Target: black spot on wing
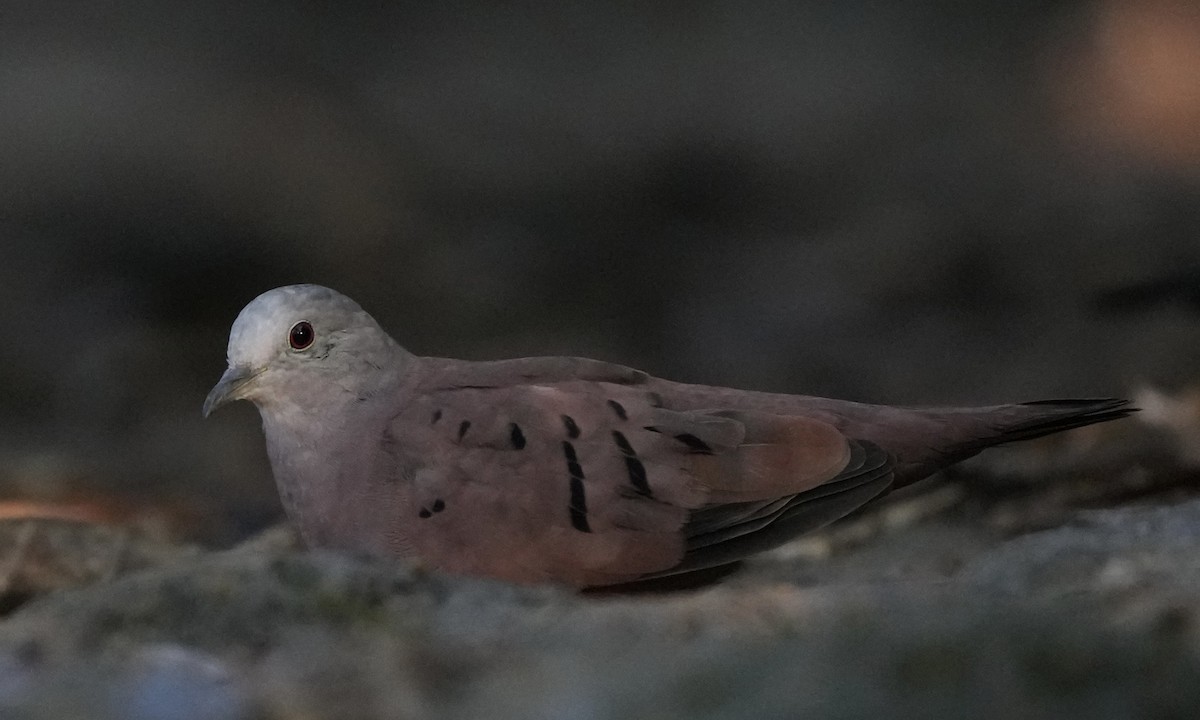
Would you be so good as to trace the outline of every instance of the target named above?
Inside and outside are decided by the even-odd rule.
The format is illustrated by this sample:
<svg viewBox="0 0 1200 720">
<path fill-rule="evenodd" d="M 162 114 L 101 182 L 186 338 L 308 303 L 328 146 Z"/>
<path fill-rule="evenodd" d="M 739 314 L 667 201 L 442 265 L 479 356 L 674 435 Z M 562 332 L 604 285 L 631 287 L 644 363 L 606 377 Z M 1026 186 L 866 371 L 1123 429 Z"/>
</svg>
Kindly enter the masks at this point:
<svg viewBox="0 0 1200 720">
<path fill-rule="evenodd" d="M 652 493 L 648 483 L 645 467 L 624 434 L 615 430 L 612 434 L 615 442 L 624 457 L 627 470 L 631 484 L 638 493 L 648 497 L 652 497 Z"/>
<path fill-rule="evenodd" d="M 573 477 L 570 480 L 570 492 L 571 498 L 569 506 L 570 520 L 573 528 L 581 532 L 589 533 L 591 532 L 587 516 L 586 497 L 581 478 Z"/>
<path fill-rule="evenodd" d="M 524 449 L 527 443 L 526 439 L 519 425 L 513 422 L 510 426 L 510 441 L 513 447 L 518 450 Z"/>
<path fill-rule="evenodd" d="M 690 452 L 698 454 L 713 454 L 712 448 L 701 439 L 689 433 L 683 433 L 675 435 L 675 439 L 681 442 L 687 446 Z"/>
<path fill-rule="evenodd" d="M 432 416 L 431 425 L 438 423 L 442 417 L 442 410 L 438 409 L 434 411 Z"/>
<path fill-rule="evenodd" d="M 418 513 L 418 517 L 422 519 L 428 519 L 434 514 L 442 512 L 446 507 L 445 502 L 439 498 L 432 503 L 431 508 L 421 507 Z"/>
<path fill-rule="evenodd" d="M 587 514 L 586 494 L 583 484 L 584 475 L 573 444 L 568 441 L 563 441 L 563 448 L 568 470 L 570 499 L 568 505 L 569 516 L 572 527 L 581 532 L 591 532 Z"/>
<path fill-rule="evenodd" d="M 565 440 L 562 444 L 567 462 L 568 470 L 571 477 L 582 479 L 584 478 L 583 470 L 578 460 L 574 445 Z"/>
<path fill-rule="evenodd" d="M 612 434 L 614 440 L 622 454 L 626 456 L 637 456 L 631 445 L 628 441 L 624 434 L 619 431 L 613 431 Z"/>
<path fill-rule="evenodd" d="M 620 403 L 615 400 L 609 399 L 607 402 L 608 406 L 612 409 L 618 418 L 622 421 L 626 421 L 628 417 L 626 410 Z"/>
<path fill-rule="evenodd" d="M 562 415 L 562 420 L 569 439 L 577 439 L 580 435 L 580 429 L 575 420 L 567 415 Z"/>
<path fill-rule="evenodd" d="M 460 424 L 458 430 L 457 437 L 460 442 L 464 437 L 471 426 L 471 422 L 468 420 L 463 420 Z"/>
</svg>

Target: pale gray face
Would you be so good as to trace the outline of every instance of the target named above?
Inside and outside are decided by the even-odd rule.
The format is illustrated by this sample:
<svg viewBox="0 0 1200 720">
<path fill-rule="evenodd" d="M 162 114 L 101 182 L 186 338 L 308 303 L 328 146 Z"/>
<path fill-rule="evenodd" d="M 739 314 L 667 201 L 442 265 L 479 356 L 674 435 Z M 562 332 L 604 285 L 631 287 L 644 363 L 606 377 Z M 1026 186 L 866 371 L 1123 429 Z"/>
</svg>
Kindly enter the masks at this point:
<svg viewBox="0 0 1200 720">
<path fill-rule="evenodd" d="M 264 408 L 275 399 L 299 400 L 288 396 L 307 386 L 321 396 L 317 386 L 330 384 L 354 393 L 347 383 L 357 378 L 370 379 L 363 369 L 386 367 L 397 352 L 402 352 L 373 319 L 353 300 L 328 288 L 308 284 L 280 287 L 260 295 L 243 309 L 232 326 L 227 353 L 228 369 L 206 399 L 203 412 L 206 416 L 222 404 L 239 399 L 247 399 Z"/>
</svg>

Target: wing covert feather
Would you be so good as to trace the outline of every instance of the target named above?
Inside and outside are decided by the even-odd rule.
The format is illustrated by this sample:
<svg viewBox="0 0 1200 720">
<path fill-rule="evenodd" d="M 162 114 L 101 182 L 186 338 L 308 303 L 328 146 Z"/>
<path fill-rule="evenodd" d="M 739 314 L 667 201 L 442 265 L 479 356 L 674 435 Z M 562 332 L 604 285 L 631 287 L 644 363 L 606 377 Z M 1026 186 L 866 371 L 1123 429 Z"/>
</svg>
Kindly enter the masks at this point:
<svg viewBox="0 0 1200 720">
<path fill-rule="evenodd" d="M 703 542 L 707 557 L 722 556 L 791 515 L 800 498 L 829 481 L 846 488 L 832 493 L 849 497 L 852 477 L 863 477 L 864 451 L 828 425 L 812 419 L 747 412 L 700 411 L 677 413 L 656 406 L 654 396 L 628 384 L 572 380 L 561 382 L 442 387 L 416 396 L 390 424 L 389 462 L 407 471 L 397 478 L 404 498 L 396 524 L 396 542 L 427 562 L 454 572 L 487 574 L 519 582 L 554 580 L 580 586 L 616 584 L 671 572 L 697 559 Z"/>
</svg>

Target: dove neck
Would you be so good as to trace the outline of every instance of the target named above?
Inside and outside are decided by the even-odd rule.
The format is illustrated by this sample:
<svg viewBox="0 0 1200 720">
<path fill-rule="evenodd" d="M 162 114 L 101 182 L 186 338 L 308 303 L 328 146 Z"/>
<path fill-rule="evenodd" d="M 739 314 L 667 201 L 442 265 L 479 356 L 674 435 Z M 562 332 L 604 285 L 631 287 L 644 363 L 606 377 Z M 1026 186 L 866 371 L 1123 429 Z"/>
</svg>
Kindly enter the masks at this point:
<svg viewBox="0 0 1200 720">
<path fill-rule="evenodd" d="M 300 402 L 260 407 L 270 462 L 285 511 L 301 531 L 310 546 L 351 547 L 362 544 L 363 537 L 384 537 L 372 530 L 384 520 L 383 515 L 392 503 L 390 497 L 380 496 L 388 489 L 372 486 L 372 470 L 378 444 L 390 419 L 396 414 L 398 398 L 403 398 L 412 379 L 419 374 L 419 359 L 396 346 L 399 353 L 379 371 L 359 375 L 360 382 L 319 392 L 320 384 L 308 380 L 307 392 L 281 393 L 284 397 L 304 399 Z"/>
<path fill-rule="evenodd" d="M 383 425 L 388 413 L 395 411 L 396 403 L 419 370 L 419 359 L 394 344 L 386 358 L 376 354 L 355 364 L 344 365 L 329 373 L 294 374 L 282 381 L 286 386 L 277 385 L 271 397 L 257 400 L 269 446 L 279 447 L 279 453 L 272 453 L 272 464 L 291 465 L 287 451 L 299 452 L 301 456 L 305 450 L 321 452 L 336 451 L 353 438 L 362 436 L 364 430 Z"/>
</svg>

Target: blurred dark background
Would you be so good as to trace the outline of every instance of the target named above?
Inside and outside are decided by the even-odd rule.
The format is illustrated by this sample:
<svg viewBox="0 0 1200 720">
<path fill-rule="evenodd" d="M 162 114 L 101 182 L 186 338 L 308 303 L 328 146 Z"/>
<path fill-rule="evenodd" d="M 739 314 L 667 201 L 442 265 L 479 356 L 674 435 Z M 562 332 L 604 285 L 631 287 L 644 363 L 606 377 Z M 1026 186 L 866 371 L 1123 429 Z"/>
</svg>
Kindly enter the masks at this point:
<svg viewBox="0 0 1200 720">
<path fill-rule="evenodd" d="M 0 15 L 0 489 L 7 498 L 105 494 L 129 513 L 159 507 L 208 542 L 225 543 L 272 520 L 279 513 L 254 410 L 245 403 L 203 422 L 200 402 L 223 368 L 227 328 L 242 306 L 265 289 L 302 280 L 330 285 L 356 298 L 413 352 L 479 358 L 572 353 L 618 361 L 677 379 L 895 403 L 984 403 L 1055 396 L 1127 394 L 1140 383 L 1183 384 L 1195 379 L 1200 343 L 1200 7 L 1188 0 L 842 2 L 563 3 L 550 7 L 457 3 L 226 4 L 200 0 L 188 3 L 2 3 Z"/>
</svg>

